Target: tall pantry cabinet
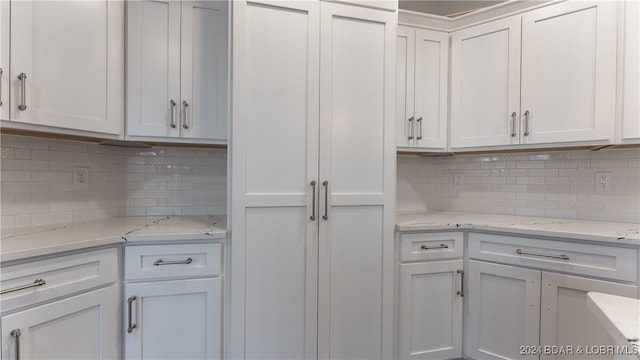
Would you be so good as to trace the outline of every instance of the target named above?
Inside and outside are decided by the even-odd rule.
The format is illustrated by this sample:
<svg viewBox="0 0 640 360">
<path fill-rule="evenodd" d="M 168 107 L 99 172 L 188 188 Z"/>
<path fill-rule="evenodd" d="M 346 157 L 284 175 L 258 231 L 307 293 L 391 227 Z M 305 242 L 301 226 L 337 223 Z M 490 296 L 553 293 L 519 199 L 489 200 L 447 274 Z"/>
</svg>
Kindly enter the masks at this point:
<svg viewBox="0 0 640 360">
<path fill-rule="evenodd" d="M 391 358 L 393 331 L 393 265 L 395 140 L 393 136 L 394 94 L 394 69 L 396 12 L 324 2 L 234 1 L 233 42 L 234 44 L 232 150 L 232 197 L 231 284 L 228 353 L 229 358 Z"/>
</svg>

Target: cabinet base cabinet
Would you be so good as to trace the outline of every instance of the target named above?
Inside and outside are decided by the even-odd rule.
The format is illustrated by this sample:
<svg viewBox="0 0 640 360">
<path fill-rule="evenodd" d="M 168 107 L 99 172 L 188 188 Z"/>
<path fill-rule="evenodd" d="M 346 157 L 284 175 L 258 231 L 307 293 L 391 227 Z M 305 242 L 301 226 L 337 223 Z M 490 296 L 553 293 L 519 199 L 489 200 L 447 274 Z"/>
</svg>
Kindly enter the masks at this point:
<svg viewBox="0 0 640 360">
<path fill-rule="evenodd" d="M 462 283 L 461 274 L 457 271 L 462 270 L 463 260 L 455 260 L 425 263 L 400 264 L 400 300 L 399 355 L 400 359 L 449 359 L 462 357 L 462 323 L 463 299 L 460 294 Z"/>
<path fill-rule="evenodd" d="M 606 281 L 542 272 L 540 343 L 544 346 L 554 346 L 577 349 L 578 346 L 585 347 L 615 346 L 616 344 L 607 331 L 589 308 L 587 302 L 587 292 L 592 291 L 627 297 L 636 297 L 638 287 L 634 285 L 619 284 Z M 599 357 L 591 353 L 579 354 L 568 352 L 564 354 L 541 354 L 541 359 L 586 359 L 611 358 L 612 354 L 605 354 Z"/>
<path fill-rule="evenodd" d="M 539 344 L 540 288 L 541 271 L 469 260 L 468 268 L 468 284 L 467 301 L 468 311 L 466 356 L 477 359 L 538 359 L 537 354 L 523 354 L 520 350 L 522 346 L 535 346 Z"/>
<path fill-rule="evenodd" d="M 109 287 L 64 299 L 2 317 L 2 359 L 114 359 L 119 358 L 118 309 L 119 286 L 115 285 Z"/>
<path fill-rule="evenodd" d="M 222 278 L 205 278 L 184 280 L 132 283 L 125 285 L 124 322 L 125 359 L 221 359 L 221 330 Z"/>
</svg>

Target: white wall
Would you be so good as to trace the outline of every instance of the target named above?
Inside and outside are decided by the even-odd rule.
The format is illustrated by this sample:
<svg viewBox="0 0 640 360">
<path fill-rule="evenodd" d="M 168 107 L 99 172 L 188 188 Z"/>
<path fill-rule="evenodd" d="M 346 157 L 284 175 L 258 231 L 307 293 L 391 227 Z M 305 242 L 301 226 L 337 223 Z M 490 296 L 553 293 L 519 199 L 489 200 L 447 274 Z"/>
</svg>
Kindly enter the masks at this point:
<svg viewBox="0 0 640 360">
<path fill-rule="evenodd" d="M 397 212 L 409 212 L 431 210 L 462 211 L 598 220 L 640 223 L 640 149 L 612 149 L 593 152 L 589 151 L 567 151 L 474 155 L 459 155 L 443 158 L 433 158 L 414 156 L 398 156 Z M 611 193 L 596 193 L 595 188 L 595 172 L 610 171 L 614 177 Z M 457 192 L 453 186 L 453 174 L 464 174 L 464 189 Z"/>
<path fill-rule="evenodd" d="M 2 186 L 0 195 L 1 233 L 3 237 L 89 220 L 120 216 L 189 215 L 226 214 L 226 150 L 159 147 L 146 149 L 119 148 L 87 143 L 6 135 L 0 137 L 1 171 L 0 179 Z M 90 181 L 87 189 L 78 189 L 72 185 L 72 170 L 74 166 L 87 166 L 90 170 Z"/>
</svg>

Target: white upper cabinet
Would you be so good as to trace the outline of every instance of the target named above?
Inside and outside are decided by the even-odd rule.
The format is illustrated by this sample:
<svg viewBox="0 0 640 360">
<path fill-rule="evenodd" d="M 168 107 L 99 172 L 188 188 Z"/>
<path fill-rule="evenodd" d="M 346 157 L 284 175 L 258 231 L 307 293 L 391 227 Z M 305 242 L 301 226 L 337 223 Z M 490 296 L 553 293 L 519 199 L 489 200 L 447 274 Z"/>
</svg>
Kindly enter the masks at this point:
<svg viewBox="0 0 640 360">
<path fill-rule="evenodd" d="M 640 73 L 639 69 L 640 59 L 640 3 L 637 1 L 626 1 L 625 6 L 624 54 L 623 87 L 622 134 L 622 140 L 635 140 L 636 143 L 640 138 Z"/>
<path fill-rule="evenodd" d="M 225 1 L 136 1 L 127 3 L 127 101 L 126 134 L 128 138 L 164 141 L 222 143 L 226 141 L 227 131 L 228 5 Z"/>
<path fill-rule="evenodd" d="M 526 144 L 542 144 L 569 145 L 581 142 L 608 144 L 614 136 L 616 69 L 616 3 L 571 1 L 531 11 L 521 15 L 495 21 L 455 32 L 452 36 L 451 148 L 463 148 Z"/>
<path fill-rule="evenodd" d="M 2 1 L 0 4 L 0 120 L 9 120 L 9 51 L 10 37 L 9 39 L 10 29 L 10 24 L 9 1 Z"/>
<path fill-rule="evenodd" d="M 515 16 L 466 29 L 452 34 L 451 108 L 451 148 L 517 144 L 518 124 L 516 120 L 519 109 L 520 69 L 520 38 L 521 34 L 520 17 Z"/>
<path fill-rule="evenodd" d="M 416 149 L 445 150 L 447 145 L 447 99 L 449 38 L 448 33 L 415 28 L 404 26 L 398 26 L 397 38 L 396 69 L 396 145 L 402 150 L 409 150 Z"/>
<path fill-rule="evenodd" d="M 6 101 L 5 77 L 9 78 L 11 98 L 9 119 L 15 124 L 25 124 L 116 135 L 121 134 L 123 114 L 123 3 L 118 1 L 97 0 L 74 2 L 25 1 L 11 1 L 10 6 L 10 72 L 3 68 L 2 95 Z M 8 7 L 4 1 L 2 7 L 2 44 L 6 41 L 5 11 Z M 7 47 L 2 47 L 2 65 L 5 66 Z M 3 110 L 3 120 L 7 113 Z M 45 127 L 37 129 L 48 131 Z"/>
</svg>

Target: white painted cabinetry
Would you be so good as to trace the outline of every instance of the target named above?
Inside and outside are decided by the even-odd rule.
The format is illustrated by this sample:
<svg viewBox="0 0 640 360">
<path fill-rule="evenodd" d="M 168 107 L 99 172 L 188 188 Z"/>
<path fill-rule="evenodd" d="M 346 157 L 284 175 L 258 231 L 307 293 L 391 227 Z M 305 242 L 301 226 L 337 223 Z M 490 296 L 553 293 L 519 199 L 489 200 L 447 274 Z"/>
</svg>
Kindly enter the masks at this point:
<svg viewBox="0 0 640 360">
<path fill-rule="evenodd" d="M 393 257 L 395 140 L 393 136 L 393 93 L 395 41 L 396 13 L 327 2 L 235 1 L 233 28 L 234 39 L 233 154 L 233 239 L 229 358 L 391 358 L 393 338 Z"/>
<path fill-rule="evenodd" d="M 616 50 L 616 4 L 606 2 L 569 1 L 457 31 L 452 34 L 451 111 L 451 147 L 455 149 L 506 145 L 549 144 L 564 146 L 579 143 L 608 144 L 614 137 Z"/>
<path fill-rule="evenodd" d="M 409 151 L 414 149 L 427 150 L 445 150 L 447 146 L 447 115 L 449 40 L 449 33 L 404 26 L 398 26 L 396 44 L 397 48 L 396 69 L 396 144 L 400 150 Z"/>
<path fill-rule="evenodd" d="M 126 134 L 129 139 L 156 141 L 226 143 L 227 131 L 228 43 L 228 3 L 224 1 L 145 1 L 127 2 L 127 101 Z"/>
<path fill-rule="evenodd" d="M 465 346 L 465 356 L 479 359 L 540 358 L 566 358 L 577 359 L 593 357 L 593 354 L 566 352 L 562 353 L 553 349 L 582 346 L 601 346 L 614 345 L 613 341 L 587 306 L 587 292 L 594 291 L 636 298 L 638 291 L 637 280 L 637 250 L 626 247 L 479 233 L 470 233 L 468 239 L 469 251 L 467 309 L 468 309 Z"/>
<path fill-rule="evenodd" d="M 0 120 L 9 120 L 9 109 L 10 105 L 9 100 L 9 54 L 10 50 L 9 46 L 10 42 L 10 4 L 8 1 L 0 2 Z"/>
<path fill-rule="evenodd" d="M 222 243 L 203 243 L 181 244 L 144 245 L 138 244 L 125 247 L 125 255 L 124 328 L 125 359 L 222 359 Z"/>
<path fill-rule="evenodd" d="M 622 124 L 621 138 L 623 142 L 631 140 L 637 143 L 640 139 L 640 49 L 640 3 L 637 1 L 625 1 L 624 49 L 623 66 L 623 78 L 622 82 L 623 86 L 622 95 L 623 99 Z"/>
<path fill-rule="evenodd" d="M 462 357 L 462 321 L 463 317 L 464 277 L 462 254 L 463 234 L 455 231 L 455 233 L 400 233 L 399 238 L 401 248 L 399 270 L 399 298 L 397 304 L 399 310 L 398 329 L 398 359 L 453 359 Z"/>
<path fill-rule="evenodd" d="M 5 13 L 8 8 L 8 1 L 2 3 L 2 63 L 3 67 L 2 84 L 3 107 L 10 107 L 9 114 L 3 112 L 3 126 L 33 130 L 72 133 L 76 131 L 98 133 L 93 135 L 114 137 L 122 134 L 123 114 L 123 44 L 124 18 L 123 2 L 102 0 L 81 2 L 10 1 L 10 50 L 8 46 L 5 21 L 9 19 Z M 10 64 L 5 62 L 9 51 Z M 10 99 L 6 99 L 6 92 L 10 92 Z"/>
<path fill-rule="evenodd" d="M 119 312 L 118 299 L 120 295 L 117 266 L 117 250 L 113 248 L 56 257 L 6 266 L 2 266 L 2 295 L 0 296 L 2 311 L 1 323 L 2 359 L 114 359 L 120 357 Z"/>
</svg>

